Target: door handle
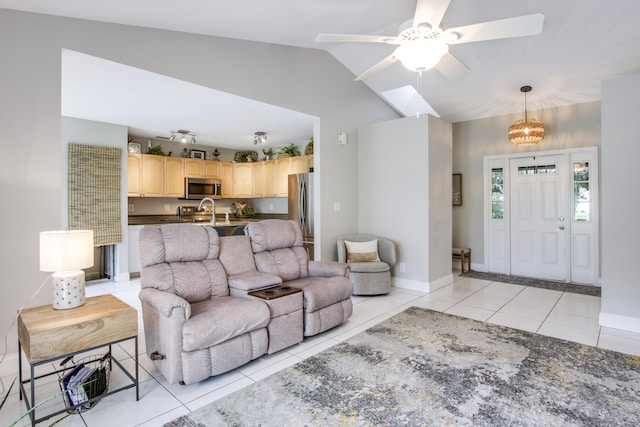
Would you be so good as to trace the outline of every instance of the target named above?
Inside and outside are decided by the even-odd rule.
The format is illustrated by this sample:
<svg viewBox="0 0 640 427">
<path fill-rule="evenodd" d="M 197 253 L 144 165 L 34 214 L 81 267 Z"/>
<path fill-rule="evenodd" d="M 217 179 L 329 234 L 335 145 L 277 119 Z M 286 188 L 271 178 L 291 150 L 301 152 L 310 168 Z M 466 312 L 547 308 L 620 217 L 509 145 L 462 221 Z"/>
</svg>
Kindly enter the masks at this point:
<svg viewBox="0 0 640 427">
<path fill-rule="evenodd" d="M 562 224 L 560 227 L 559 225 L 559 230 L 564 230 L 565 228 Z"/>
</svg>

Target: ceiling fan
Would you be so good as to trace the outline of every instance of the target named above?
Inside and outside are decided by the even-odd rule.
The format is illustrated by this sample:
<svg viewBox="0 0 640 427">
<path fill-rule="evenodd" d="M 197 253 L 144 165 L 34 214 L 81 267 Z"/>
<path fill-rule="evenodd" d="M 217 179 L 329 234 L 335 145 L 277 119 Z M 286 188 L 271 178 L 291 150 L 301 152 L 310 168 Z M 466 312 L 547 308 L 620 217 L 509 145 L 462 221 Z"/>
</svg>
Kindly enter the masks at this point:
<svg viewBox="0 0 640 427">
<path fill-rule="evenodd" d="M 385 43 L 398 46 L 394 52 L 355 78 L 355 81 L 363 80 L 398 61 L 410 70 L 420 73 L 434 67 L 452 81 L 458 80 L 470 70 L 449 52 L 449 45 L 516 37 L 536 35 L 541 33 L 545 15 L 539 13 L 446 29 L 441 29 L 441 21 L 448 8 L 451 0 L 417 0 L 416 12 L 413 19 L 400 26 L 400 33 L 396 36 L 359 35 L 339 34 L 321 34 L 316 37 L 316 42 L 350 42 Z"/>
</svg>

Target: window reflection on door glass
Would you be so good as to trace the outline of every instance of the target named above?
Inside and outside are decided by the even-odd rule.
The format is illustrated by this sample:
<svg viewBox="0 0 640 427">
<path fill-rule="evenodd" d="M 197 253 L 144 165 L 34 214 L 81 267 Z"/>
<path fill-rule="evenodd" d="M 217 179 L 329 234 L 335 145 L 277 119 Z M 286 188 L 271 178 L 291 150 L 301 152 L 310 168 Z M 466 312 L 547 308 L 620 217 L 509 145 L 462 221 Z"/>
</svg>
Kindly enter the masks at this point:
<svg viewBox="0 0 640 427">
<path fill-rule="evenodd" d="M 590 196 L 589 173 L 589 162 L 583 162 L 581 163 L 574 163 L 573 166 L 574 208 L 574 213 L 573 217 L 575 221 L 585 222 L 590 221 Z"/>
</svg>

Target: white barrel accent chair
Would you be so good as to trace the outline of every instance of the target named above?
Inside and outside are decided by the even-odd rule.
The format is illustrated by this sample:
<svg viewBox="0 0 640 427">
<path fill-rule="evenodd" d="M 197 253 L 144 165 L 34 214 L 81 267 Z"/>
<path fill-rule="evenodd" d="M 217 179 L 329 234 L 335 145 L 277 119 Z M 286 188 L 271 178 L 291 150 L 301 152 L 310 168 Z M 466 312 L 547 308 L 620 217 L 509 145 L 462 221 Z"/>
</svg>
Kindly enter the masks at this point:
<svg viewBox="0 0 640 427">
<path fill-rule="evenodd" d="M 368 234 L 341 235 L 337 241 L 338 262 L 347 262 L 350 266 L 350 278 L 354 285 L 354 295 L 378 295 L 387 294 L 391 288 L 391 269 L 396 263 L 396 244 L 388 239 L 380 236 Z"/>
</svg>

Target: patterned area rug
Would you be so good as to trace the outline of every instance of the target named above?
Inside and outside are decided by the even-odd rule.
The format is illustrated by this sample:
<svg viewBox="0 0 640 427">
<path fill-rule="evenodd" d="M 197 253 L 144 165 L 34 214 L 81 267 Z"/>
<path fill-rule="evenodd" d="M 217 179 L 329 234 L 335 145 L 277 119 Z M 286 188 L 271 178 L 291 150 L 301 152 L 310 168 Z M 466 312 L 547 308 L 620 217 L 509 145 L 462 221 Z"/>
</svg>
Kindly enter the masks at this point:
<svg viewBox="0 0 640 427">
<path fill-rule="evenodd" d="M 580 284 L 560 282 L 532 278 L 492 273 L 480 272 L 469 270 L 464 273 L 460 274 L 460 276 L 480 279 L 521 285 L 561 291 L 601 297 L 601 288 L 597 286 L 584 285 Z"/>
<path fill-rule="evenodd" d="M 419 308 L 412 307 L 372 328 L 304 361 L 167 424 L 167 426 L 308 426 L 312 425 L 333 426 L 446 426 L 640 426 L 640 357 L 605 350 Z"/>
</svg>

